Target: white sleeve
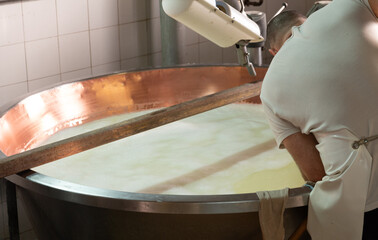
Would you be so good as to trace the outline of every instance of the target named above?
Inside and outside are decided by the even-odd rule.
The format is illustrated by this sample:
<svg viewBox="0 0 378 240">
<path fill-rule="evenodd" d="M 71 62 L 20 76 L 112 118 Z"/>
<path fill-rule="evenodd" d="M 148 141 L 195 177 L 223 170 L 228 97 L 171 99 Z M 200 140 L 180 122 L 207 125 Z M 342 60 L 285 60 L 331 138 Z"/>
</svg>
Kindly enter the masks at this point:
<svg viewBox="0 0 378 240">
<path fill-rule="evenodd" d="M 265 114 L 268 120 L 270 126 L 275 136 L 276 141 L 279 148 L 284 148 L 284 146 L 282 143 L 284 139 L 291 135 L 295 133 L 300 132 L 300 129 L 296 127 L 292 124 L 276 115 L 271 109 L 270 107 L 265 104 L 263 104 Z"/>
</svg>

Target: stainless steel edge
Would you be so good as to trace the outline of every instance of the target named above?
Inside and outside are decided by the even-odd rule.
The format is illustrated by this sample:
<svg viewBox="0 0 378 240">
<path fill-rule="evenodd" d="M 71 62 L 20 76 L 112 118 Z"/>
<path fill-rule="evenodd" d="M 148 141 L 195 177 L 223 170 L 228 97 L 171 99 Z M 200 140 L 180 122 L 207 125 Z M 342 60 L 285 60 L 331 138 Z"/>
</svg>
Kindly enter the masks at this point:
<svg viewBox="0 0 378 240">
<path fill-rule="evenodd" d="M 19 175 L 13 175 L 6 178 L 21 187 L 43 195 L 70 202 L 109 209 L 151 213 L 190 214 L 213 214 L 257 212 L 259 208 L 259 200 L 256 193 L 220 195 L 177 195 L 155 194 L 149 194 L 125 192 L 90 187 L 63 181 L 34 172 L 25 178 Z M 286 208 L 302 207 L 307 205 L 310 190 L 306 187 L 290 189 Z"/>
</svg>

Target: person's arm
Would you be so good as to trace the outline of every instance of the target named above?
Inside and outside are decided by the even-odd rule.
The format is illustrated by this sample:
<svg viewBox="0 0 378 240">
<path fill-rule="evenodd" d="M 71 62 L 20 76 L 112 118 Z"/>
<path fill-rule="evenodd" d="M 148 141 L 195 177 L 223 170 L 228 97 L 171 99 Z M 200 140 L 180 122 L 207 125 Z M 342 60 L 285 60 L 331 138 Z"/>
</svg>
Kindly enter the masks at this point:
<svg viewBox="0 0 378 240">
<path fill-rule="evenodd" d="M 286 148 L 293 158 L 302 174 L 303 178 L 307 181 L 315 182 L 321 180 L 325 174 L 324 167 L 321 160 L 320 155 L 316 147 L 318 143 L 314 135 L 310 133 L 309 135 L 302 133 L 299 128 L 295 126 L 290 122 L 283 119 L 273 112 L 271 108 L 263 101 L 264 111 L 267 117 L 270 126 L 275 136 L 277 142 L 280 148 Z"/>
<path fill-rule="evenodd" d="M 291 155 L 299 168 L 302 174 L 303 178 L 307 181 L 317 182 L 317 181 L 321 180 L 324 175 L 325 177 L 325 171 L 318 151 L 315 147 L 318 143 L 316 139 L 313 134 L 306 135 L 300 132 L 297 132 L 285 138 L 282 143 Z"/>
</svg>

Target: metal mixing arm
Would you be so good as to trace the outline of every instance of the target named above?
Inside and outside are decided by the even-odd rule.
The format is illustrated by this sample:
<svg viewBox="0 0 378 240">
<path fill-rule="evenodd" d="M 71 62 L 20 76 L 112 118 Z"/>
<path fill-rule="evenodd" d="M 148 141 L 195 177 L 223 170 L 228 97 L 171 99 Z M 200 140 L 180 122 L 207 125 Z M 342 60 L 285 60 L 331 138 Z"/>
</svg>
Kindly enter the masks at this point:
<svg viewBox="0 0 378 240">
<path fill-rule="evenodd" d="M 281 7 L 273 16 L 269 21 L 269 22 L 276 16 L 281 13 L 284 9 L 288 7 L 288 3 L 284 2 Z"/>
<path fill-rule="evenodd" d="M 247 46 L 249 42 L 241 40 L 236 45 L 238 61 L 241 66 L 246 67 L 250 75 L 255 76 L 256 76 L 256 72 L 253 65 L 250 61 L 249 55 L 250 55 L 248 51 L 247 50 Z"/>
</svg>

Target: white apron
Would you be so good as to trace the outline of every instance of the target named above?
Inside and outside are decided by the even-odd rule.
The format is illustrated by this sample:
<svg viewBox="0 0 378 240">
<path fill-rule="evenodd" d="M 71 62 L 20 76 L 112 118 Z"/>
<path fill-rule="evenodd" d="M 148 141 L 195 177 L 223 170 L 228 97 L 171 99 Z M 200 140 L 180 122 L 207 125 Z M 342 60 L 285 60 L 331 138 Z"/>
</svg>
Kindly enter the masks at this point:
<svg viewBox="0 0 378 240">
<path fill-rule="evenodd" d="M 371 170 L 372 158 L 364 144 L 357 149 L 352 149 L 352 143 L 360 139 L 345 129 L 330 134 L 314 133 L 319 143 L 317 147 L 320 153 L 325 169 L 327 175 L 321 181 L 317 182 L 310 196 L 308 216 L 308 230 L 313 240 L 347 240 L 357 240 L 362 238 L 363 222 L 365 206 L 367 195 Z"/>
</svg>

